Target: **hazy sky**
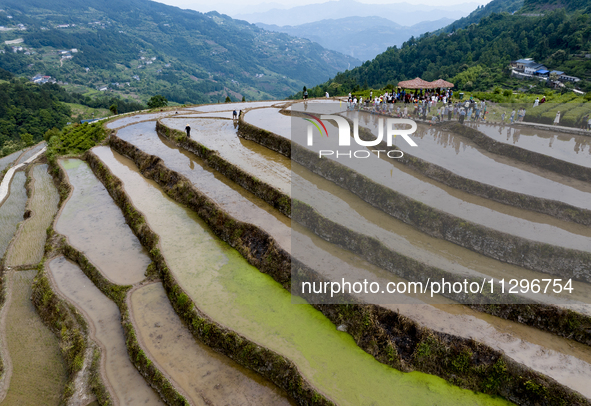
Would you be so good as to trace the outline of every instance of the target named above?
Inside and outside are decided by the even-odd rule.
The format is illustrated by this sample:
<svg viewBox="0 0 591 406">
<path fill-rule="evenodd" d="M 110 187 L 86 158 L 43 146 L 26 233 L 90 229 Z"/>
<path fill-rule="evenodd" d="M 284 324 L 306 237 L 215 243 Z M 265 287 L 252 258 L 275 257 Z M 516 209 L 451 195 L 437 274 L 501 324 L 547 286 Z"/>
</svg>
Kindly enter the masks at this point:
<svg viewBox="0 0 591 406">
<path fill-rule="evenodd" d="M 276 7 L 290 8 L 301 5 L 326 2 L 322 0 L 224 0 L 216 2 L 209 0 L 154 0 L 162 3 L 187 9 L 191 9 L 203 12 L 207 12 L 213 10 L 230 15 L 264 11 Z M 470 3 L 487 4 L 492 0 L 448 0 L 443 2 L 440 0 L 402 0 L 398 1 L 386 0 L 355 0 L 362 3 L 377 4 L 383 4 L 403 2 L 430 5 L 451 5 L 465 3 Z"/>
</svg>

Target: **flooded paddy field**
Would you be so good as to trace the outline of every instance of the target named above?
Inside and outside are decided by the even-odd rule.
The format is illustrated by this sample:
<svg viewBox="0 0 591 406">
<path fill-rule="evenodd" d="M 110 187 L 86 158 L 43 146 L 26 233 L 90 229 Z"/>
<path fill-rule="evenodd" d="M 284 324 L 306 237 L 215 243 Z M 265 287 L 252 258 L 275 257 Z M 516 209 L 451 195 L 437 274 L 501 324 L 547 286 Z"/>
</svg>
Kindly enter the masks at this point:
<svg viewBox="0 0 591 406">
<path fill-rule="evenodd" d="M 2 340 L 8 352 L 9 360 L 4 360 L 4 364 L 10 366 L 4 389 L 0 394 L 0 404 L 17 406 L 59 405 L 66 381 L 66 367 L 61 357 L 58 340 L 54 335 L 43 323 L 37 313 L 30 299 L 32 293 L 31 284 L 38 271 L 31 271 L 9 272 L 6 276 L 10 292 L 5 315 L 2 321 L 3 325 L 4 336 Z"/>
<path fill-rule="evenodd" d="M 394 307 L 402 314 L 434 330 L 464 337 L 470 337 L 477 341 L 498 349 L 517 361 L 551 378 L 591 399 L 591 389 L 588 384 L 591 379 L 591 347 L 518 323 L 505 320 L 486 314 L 472 311 L 461 305 L 410 305 L 402 304 Z"/>
<path fill-rule="evenodd" d="M 266 347 L 279 352 L 295 362 L 307 379 L 339 404 L 389 404 L 394 397 L 402 404 L 426 404 L 434 398 L 441 404 L 506 404 L 505 400 L 497 399 L 456 388 L 435 377 L 419 373 L 404 374 L 379 363 L 359 348 L 348 334 L 337 331 L 332 323 L 309 305 L 292 305 L 290 293 L 270 278 L 249 265 L 238 253 L 212 236 L 195 214 L 167 198 L 155 184 L 144 179 L 129 160 L 115 156 L 108 148 L 100 147 L 93 150 L 115 175 L 123 181 L 125 189 L 138 209 L 143 213 L 152 229 L 160 235 L 160 246 L 171 270 L 184 288 L 203 311 L 215 320 Z"/>
<path fill-rule="evenodd" d="M 230 111 L 237 110 L 235 111 L 243 110 L 249 108 L 255 108 L 275 105 L 281 101 L 266 101 L 264 102 L 249 102 L 227 103 L 223 103 L 204 105 L 186 108 L 186 110 L 190 110 L 198 112 L 209 112 Z"/>
<path fill-rule="evenodd" d="M 94 175 L 86 163 L 77 159 L 67 159 L 60 162 L 66 173 L 73 190 L 71 196 L 64 205 L 56 222 L 55 227 L 56 231 L 66 236 L 73 247 L 83 252 L 108 279 L 117 284 L 124 285 L 131 285 L 144 279 L 146 268 L 151 262 L 145 250 L 126 223 L 122 213 L 102 184 Z"/>
<path fill-rule="evenodd" d="M 242 168 L 264 182 L 271 184 L 282 192 L 289 195 L 291 191 L 291 160 L 253 142 L 238 137 L 236 129 L 232 122 L 227 121 L 200 119 L 183 120 L 179 119 L 163 119 L 162 123 L 171 128 L 183 131 L 186 122 L 192 127 L 192 139 L 211 149 L 218 151 L 220 156 Z"/>
<path fill-rule="evenodd" d="M 0 159 L 0 172 L 2 172 L 16 162 L 19 157 L 23 152 L 24 151 L 17 151 Z"/>
<path fill-rule="evenodd" d="M 552 200 L 557 200 L 580 208 L 591 209 L 591 184 L 564 176 L 554 174 L 553 179 L 544 177 L 548 171 L 539 169 L 512 159 L 488 152 L 477 146 L 469 139 L 439 128 L 419 123 L 418 128 L 412 137 L 420 147 L 410 147 L 405 141 L 396 139 L 395 145 L 404 152 L 447 169 L 460 176 L 511 191 Z M 360 126 L 367 128 L 376 136 L 378 135 L 379 121 L 382 117 L 364 112 L 350 112 L 344 115 L 350 119 L 358 119 Z M 591 155 L 586 159 L 591 162 Z"/>
<path fill-rule="evenodd" d="M 37 154 L 43 150 L 46 146 L 47 145 L 45 141 L 43 141 L 38 144 L 25 151 L 22 156 L 20 156 L 17 162 L 18 163 L 24 163 Z"/>
<path fill-rule="evenodd" d="M 58 209 L 59 195 L 53 183 L 52 177 L 48 172 L 48 165 L 35 165 L 31 171 L 33 193 L 26 208 L 32 212 L 32 216 L 25 221 L 20 228 L 18 235 L 7 256 L 6 264 L 10 266 L 35 265 L 40 262 L 43 256 L 46 237 L 46 231 L 53 221 L 54 216 Z"/>
<path fill-rule="evenodd" d="M 429 236 L 398 220 L 386 215 L 352 193 L 313 173 L 293 162 L 295 168 L 292 177 L 299 199 L 312 206 L 322 215 L 357 232 L 376 238 L 392 250 L 413 258 L 423 263 L 443 269 L 455 274 L 477 276 L 488 275 L 499 279 L 519 276 L 523 278 L 545 278 L 544 274 L 533 272 L 517 266 L 501 263 L 447 241 Z M 181 157 L 182 151 L 172 153 L 174 148 L 168 149 L 158 141 L 149 125 L 145 123 L 142 127 L 136 126 L 128 127 L 118 133 L 121 138 L 137 146 L 147 153 L 156 155 L 162 158 L 168 167 L 185 175 L 202 191 L 210 196 L 237 218 L 247 222 L 252 221 L 244 213 L 249 211 L 247 204 L 237 210 L 229 209 L 225 199 L 221 199 L 210 192 L 221 187 L 212 179 L 206 182 L 195 170 L 188 170 L 192 161 L 196 166 L 199 160 L 190 154 Z M 195 134 L 195 139 L 219 151 L 230 162 L 252 173 L 259 173 L 255 167 L 257 162 L 266 162 L 267 166 L 285 167 L 283 161 L 284 157 L 253 142 L 240 139 L 234 135 L 235 141 L 228 136 L 214 146 L 208 134 L 216 133 L 211 131 Z M 576 295 L 563 295 L 566 301 L 584 301 L 591 297 L 591 288 L 588 284 L 576 282 Z M 310 263 L 311 244 L 306 243 L 300 251 L 291 253 L 305 262 Z M 268 220 L 253 223 L 266 230 L 281 242 L 281 234 L 276 236 L 277 230 L 269 227 Z M 207 123 L 206 128 L 217 125 L 226 126 L 217 120 L 196 120 L 199 124 L 203 121 Z M 250 157 L 247 161 L 235 157 L 246 154 Z M 296 236 L 292 233 L 292 246 Z M 236 199 L 232 199 L 233 206 L 237 204 Z M 167 142 L 161 136 L 160 141 Z M 577 228 L 586 229 L 582 226 Z"/>
<path fill-rule="evenodd" d="M 102 294 L 100 290 L 85 275 L 79 267 L 60 256 L 48 262 L 48 270 L 58 291 L 82 313 L 87 320 L 91 331 L 91 338 L 102 348 L 101 372 L 107 388 L 118 405 L 163 405 L 158 395 L 146 382 L 129 360 L 119 310 L 115 303 Z"/>
<path fill-rule="evenodd" d="M 10 186 L 10 193 L 8 197 L 0 207 L 0 258 L 4 255 L 10 242 L 17 230 L 17 226 L 23 219 L 25 208 L 27 201 L 27 196 L 25 186 L 26 176 L 23 170 L 15 173 L 14 177 Z"/>
<path fill-rule="evenodd" d="M 255 373 L 240 366 L 226 357 L 215 352 L 208 347 L 198 342 L 183 324 L 171 305 L 164 289 L 159 282 L 142 287 L 132 292 L 129 300 L 131 311 L 139 340 L 151 358 L 187 395 L 195 405 L 205 404 L 242 405 L 278 406 L 296 405 L 287 396 L 287 394 L 263 379 Z"/>
<path fill-rule="evenodd" d="M 583 166 L 591 167 L 591 135 L 584 135 L 570 134 L 558 132 L 551 129 L 546 130 L 525 126 L 517 126 L 515 127 L 484 124 L 471 124 L 470 126 L 475 128 L 489 137 L 499 142 L 514 145 L 519 147 Z"/>
<path fill-rule="evenodd" d="M 279 109 L 275 108 L 263 108 L 250 111 L 244 116 L 243 120 L 250 124 L 281 136 L 288 139 L 291 139 L 291 116 L 280 113 Z"/>
</svg>

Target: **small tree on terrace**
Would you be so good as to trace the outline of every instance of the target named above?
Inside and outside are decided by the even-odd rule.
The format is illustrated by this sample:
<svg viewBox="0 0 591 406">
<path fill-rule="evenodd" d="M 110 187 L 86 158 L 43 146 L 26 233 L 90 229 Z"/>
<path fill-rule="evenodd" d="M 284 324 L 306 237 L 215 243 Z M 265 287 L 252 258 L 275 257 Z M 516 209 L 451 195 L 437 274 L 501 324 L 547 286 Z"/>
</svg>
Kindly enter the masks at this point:
<svg viewBox="0 0 591 406">
<path fill-rule="evenodd" d="M 165 107 L 168 105 L 168 101 L 164 96 L 160 95 L 156 95 L 151 97 L 147 104 L 149 108 L 156 108 Z"/>
</svg>

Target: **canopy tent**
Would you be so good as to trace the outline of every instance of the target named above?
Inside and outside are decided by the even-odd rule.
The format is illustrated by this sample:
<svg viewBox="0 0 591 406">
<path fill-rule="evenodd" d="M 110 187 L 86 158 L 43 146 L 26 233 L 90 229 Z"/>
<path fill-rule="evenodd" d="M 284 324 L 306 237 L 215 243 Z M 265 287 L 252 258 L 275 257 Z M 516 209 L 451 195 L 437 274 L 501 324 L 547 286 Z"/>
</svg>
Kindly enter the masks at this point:
<svg viewBox="0 0 591 406">
<path fill-rule="evenodd" d="M 442 79 L 439 79 L 430 83 L 435 88 L 453 88 L 454 86 L 454 84 L 450 82 L 448 82 Z"/>
<path fill-rule="evenodd" d="M 425 81 L 420 78 L 415 78 L 415 79 L 407 81 L 402 81 L 398 83 L 398 87 L 405 89 L 430 89 L 435 87 L 429 82 Z"/>
</svg>

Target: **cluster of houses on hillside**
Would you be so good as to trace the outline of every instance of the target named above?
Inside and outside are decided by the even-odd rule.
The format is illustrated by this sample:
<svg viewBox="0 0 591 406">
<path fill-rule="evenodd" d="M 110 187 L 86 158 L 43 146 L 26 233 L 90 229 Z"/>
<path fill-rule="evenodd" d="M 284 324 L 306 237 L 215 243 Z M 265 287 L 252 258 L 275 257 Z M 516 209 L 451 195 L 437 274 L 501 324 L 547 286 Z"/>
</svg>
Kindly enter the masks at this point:
<svg viewBox="0 0 591 406">
<path fill-rule="evenodd" d="M 557 81 L 575 83 L 580 81 L 581 79 L 577 77 L 568 75 L 561 71 L 554 70 L 550 70 L 542 64 L 536 62 L 530 58 L 515 60 L 511 62 L 512 72 L 512 77 L 523 78 L 536 78 L 548 81 L 555 73 Z"/>
<path fill-rule="evenodd" d="M 38 84 L 51 83 L 56 83 L 56 80 L 50 76 L 46 76 L 38 74 L 31 78 L 31 82 Z"/>
</svg>

